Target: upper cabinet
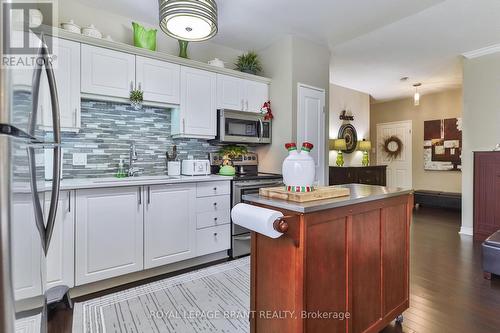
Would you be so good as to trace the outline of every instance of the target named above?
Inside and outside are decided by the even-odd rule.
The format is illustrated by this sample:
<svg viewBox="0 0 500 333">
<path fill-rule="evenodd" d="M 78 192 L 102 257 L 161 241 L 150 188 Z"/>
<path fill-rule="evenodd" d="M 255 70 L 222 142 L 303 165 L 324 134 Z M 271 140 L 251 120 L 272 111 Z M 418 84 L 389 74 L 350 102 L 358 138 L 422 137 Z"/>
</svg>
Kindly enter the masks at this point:
<svg viewBox="0 0 500 333">
<path fill-rule="evenodd" d="M 189 137 L 196 138 L 213 139 L 216 134 L 216 116 L 217 112 L 216 99 L 216 74 L 211 72 L 187 67 L 181 67 L 181 91 L 180 108 L 175 110 L 172 116 L 172 135 L 175 137 Z"/>
<path fill-rule="evenodd" d="M 218 74 L 217 77 L 217 109 L 228 109 L 252 112 L 259 112 L 262 106 L 269 98 L 269 88 L 268 84 L 244 79 L 236 78 L 231 76 Z"/>
<path fill-rule="evenodd" d="M 127 53 L 115 51 L 99 47 L 82 44 L 81 49 L 81 92 L 89 94 L 110 96 L 114 97 L 129 98 L 130 90 L 135 88 L 135 56 Z"/>
<path fill-rule="evenodd" d="M 59 103 L 61 129 L 64 131 L 75 131 L 79 130 L 81 121 L 80 120 L 80 43 L 61 39 L 57 39 L 57 46 L 56 57 L 53 64 Z M 42 76 L 40 88 L 40 105 L 42 120 L 42 127 L 47 130 L 52 130 L 52 123 L 51 102 L 48 84 L 45 71 L 42 71 Z"/>
<path fill-rule="evenodd" d="M 144 100 L 147 101 L 170 104 L 180 104 L 180 65 L 170 63 L 162 61 L 139 56 L 136 56 L 136 87 L 144 92 Z"/>
</svg>

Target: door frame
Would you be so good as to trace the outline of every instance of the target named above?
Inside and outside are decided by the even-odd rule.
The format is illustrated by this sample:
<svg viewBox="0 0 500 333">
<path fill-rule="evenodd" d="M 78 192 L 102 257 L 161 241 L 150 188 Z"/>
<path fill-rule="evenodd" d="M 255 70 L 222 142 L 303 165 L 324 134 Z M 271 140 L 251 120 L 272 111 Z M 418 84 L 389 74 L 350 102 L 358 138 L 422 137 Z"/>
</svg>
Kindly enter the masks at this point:
<svg viewBox="0 0 500 333">
<path fill-rule="evenodd" d="M 381 154 L 379 154 L 378 137 L 379 139 L 379 128 L 383 125 L 391 125 L 404 124 L 409 125 L 410 134 L 409 136 L 410 144 L 405 146 L 409 146 L 408 162 L 409 164 L 409 172 L 411 176 L 410 181 L 410 186 L 413 187 L 413 136 L 412 138 L 413 132 L 413 127 L 412 120 L 400 120 L 402 121 L 385 122 L 376 124 L 376 131 L 375 135 L 376 140 L 375 144 L 377 145 L 376 150 L 376 159 L 377 165 L 382 165 L 383 163 L 381 160 Z"/>
<path fill-rule="evenodd" d="M 300 129 L 299 122 L 298 122 L 300 110 L 300 102 L 301 100 L 300 89 L 303 88 L 317 91 L 323 94 L 322 98 L 323 108 L 321 118 L 321 120 L 324 125 L 319 129 L 321 130 L 320 135 L 322 147 L 316 147 L 321 152 L 317 155 L 323 160 L 318 162 L 318 164 L 322 165 L 322 171 L 320 175 L 318 175 L 318 181 L 319 185 L 328 185 L 328 145 L 326 145 L 327 121 L 325 107 L 326 109 L 326 91 L 325 89 L 297 82 L 297 93 L 296 130 L 296 139 L 298 140 Z"/>
</svg>

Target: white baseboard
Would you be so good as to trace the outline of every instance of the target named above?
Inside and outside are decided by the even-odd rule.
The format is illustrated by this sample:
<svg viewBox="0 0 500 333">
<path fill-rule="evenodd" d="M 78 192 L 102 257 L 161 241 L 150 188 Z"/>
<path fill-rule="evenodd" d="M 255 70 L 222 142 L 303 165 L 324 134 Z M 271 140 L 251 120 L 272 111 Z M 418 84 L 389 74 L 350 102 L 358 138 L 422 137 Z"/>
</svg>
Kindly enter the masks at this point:
<svg viewBox="0 0 500 333">
<path fill-rule="evenodd" d="M 473 234 L 473 228 L 469 227 L 464 227 L 462 226 L 459 232 L 459 234 L 463 235 L 472 236 Z"/>
</svg>

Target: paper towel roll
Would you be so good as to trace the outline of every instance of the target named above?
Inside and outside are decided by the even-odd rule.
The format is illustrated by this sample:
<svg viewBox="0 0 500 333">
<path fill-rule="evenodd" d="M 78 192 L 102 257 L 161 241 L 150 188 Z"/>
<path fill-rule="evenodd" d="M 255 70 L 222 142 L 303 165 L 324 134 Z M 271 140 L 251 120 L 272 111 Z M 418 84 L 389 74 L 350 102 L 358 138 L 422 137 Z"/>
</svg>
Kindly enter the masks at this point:
<svg viewBox="0 0 500 333">
<path fill-rule="evenodd" d="M 233 223 L 237 224 L 243 227 L 272 238 L 279 238 L 282 234 L 274 229 L 273 226 L 274 221 L 284 216 L 281 212 L 273 210 L 250 205 L 242 203 L 239 203 L 233 207 L 231 211 L 231 216 Z"/>
</svg>

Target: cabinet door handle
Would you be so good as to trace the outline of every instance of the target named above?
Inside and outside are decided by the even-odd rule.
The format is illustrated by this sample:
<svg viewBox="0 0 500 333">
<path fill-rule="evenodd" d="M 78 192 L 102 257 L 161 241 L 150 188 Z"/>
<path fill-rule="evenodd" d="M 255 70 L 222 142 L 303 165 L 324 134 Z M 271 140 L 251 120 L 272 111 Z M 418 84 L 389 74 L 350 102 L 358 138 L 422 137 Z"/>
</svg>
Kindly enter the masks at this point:
<svg viewBox="0 0 500 333">
<path fill-rule="evenodd" d="M 151 202 L 151 188 L 152 187 L 148 186 L 147 201 L 148 206 Z"/>
<path fill-rule="evenodd" d="M 68 212 L 71 212 L 71 191 L 68 191 Z"/>
<path fill-rule="evenodd" d="M 214 186 L 213 191 L 217 191 L 217 187 L 215 187 Z"/>
<path fill-rule="evenodd" d="M 142 87 L 141 89 L 142 85 L 140 81 L 138 84 L 138 90 L 141 91 L 142 89 Z"/>
<path fill-rule="evenodd" d="M 134 82 L 132 81 L 130 81 L 130 91 L 133 91 L 134 89 Z"/>
<path fill-rule="evenodd" d="M 218 225 L 217 224 L 218 222 L 218 218 L 216 216 L 214 219 L 214 224 Z"/>
<path fill-rule="evenodd" d="M 142 189 L 140 186 L 138 189 L 138 204 L 139 206 L 142 205 Z"/>
<path fill-rule="evenodd" d="M 249 109 L 248 104 L 248 100 L 245 101 L 246 107 L 246 111 L 250 110 Z"/>
<path fill-rule="evenodd" d="M 241 110 L 244 111 L 244 99 L 242 99 L 241 102 Z"/>
<path fill-rule="evenodd" d="M 218 234 L 216 233 L 214 233 L 214 237 L 217 237 Z"/>
<path fill-rule="evenodd" d="M 214 202 L 213 205 L 216 209 L 217 206 L 217 202 Z"/>
<path fill-rule="evenodd" d="M 183 129 L 182 132 L 184 135 L 185 131 L 185 120 L 183 117 L 182 122 Z"/>
</svg>

